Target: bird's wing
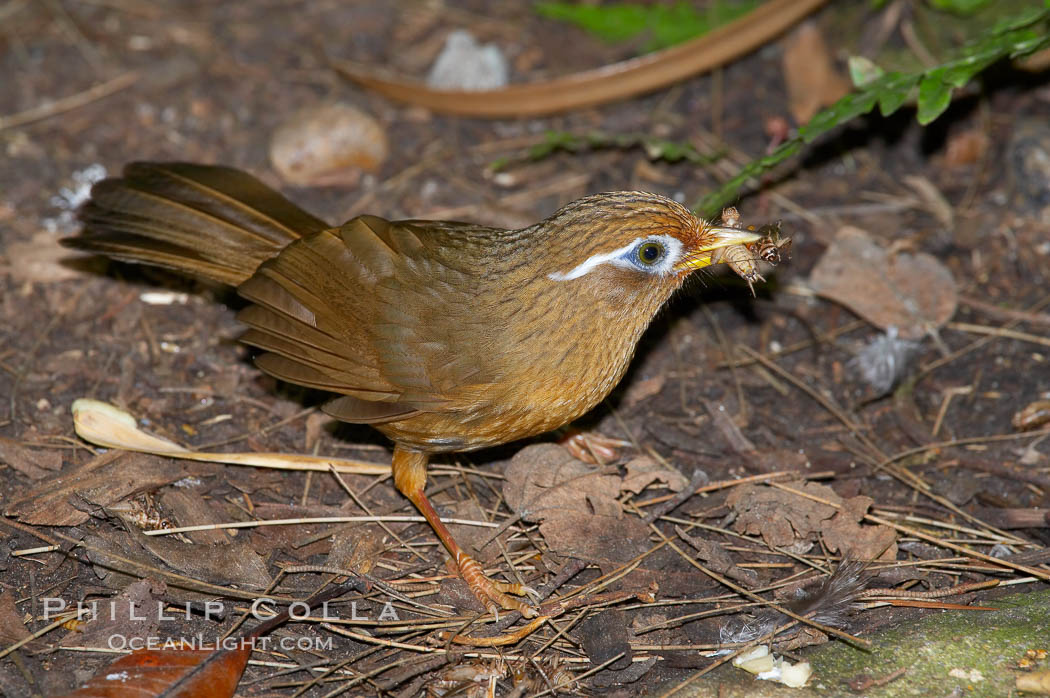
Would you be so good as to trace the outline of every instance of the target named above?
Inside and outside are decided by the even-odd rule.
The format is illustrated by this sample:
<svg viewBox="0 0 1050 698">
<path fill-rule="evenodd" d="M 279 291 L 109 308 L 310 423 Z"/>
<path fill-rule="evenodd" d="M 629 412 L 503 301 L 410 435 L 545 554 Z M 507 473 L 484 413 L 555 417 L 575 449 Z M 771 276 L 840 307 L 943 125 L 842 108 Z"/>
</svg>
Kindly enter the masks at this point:
<svg viewBox="0 0 1050 698">
<path fill-rule="evenodd" d="M 439 261 L 443 256 L 442 229 L 415 223 L 399 223 L 363 215 L 338 228 L 314 234 L 292 243 L 239 287 L 238 292 L 253 303 L 239 316 L 250 328 L 241 340 L 267 351 L 256 360 L 260 368 L 281 380 L 342 394 L 325 407 L 327 412 L 346 422 L 379 422 L 401 419 L 418 413 L 451 409 L 489 380 L 476 355 L 462 339 L 487 331 L 473 303 L 474 280 L 469 269 L 454 269 Z"/>
</svg>

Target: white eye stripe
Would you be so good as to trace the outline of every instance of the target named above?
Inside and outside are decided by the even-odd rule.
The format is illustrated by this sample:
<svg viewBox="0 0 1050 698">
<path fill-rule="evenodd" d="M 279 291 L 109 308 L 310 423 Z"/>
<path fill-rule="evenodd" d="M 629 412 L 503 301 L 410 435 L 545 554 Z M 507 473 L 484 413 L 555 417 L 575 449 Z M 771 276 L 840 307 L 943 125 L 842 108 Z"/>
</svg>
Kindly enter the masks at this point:
<svg viewBox="0 0 1050 698">
<path fill-rule="evenodd" d="M 654 274 L 662 275 L 671 271 L 681 255 L 682 247 L 681 241 L 668 235 L 654 235 L 634 240 L 629 244 L 610 252 L 595 254 L 568 272 L 552 272 L 547 277 L 557 281 L 566 281 L 582 277 L 603 264 L 607 264 Z M 637 247 L 644 242 L 656 242 L 662 245 L 665 251 L 663 258 L 653 265 L 645 266 L 638 262 L 635 256 Z"/>
<path fill-rule="evenodd" d="M 570 271 L 565 273 L 557 272 L 549 274 L 549 278 L 559 281 L 571 280 L 584 276 L 595 268 L 603 264 L 620 260 L 637 245 L 637 241 L 633 241 L 632 243 L 616 250 L 610 252 L 593 255 Z"/>
</svg>

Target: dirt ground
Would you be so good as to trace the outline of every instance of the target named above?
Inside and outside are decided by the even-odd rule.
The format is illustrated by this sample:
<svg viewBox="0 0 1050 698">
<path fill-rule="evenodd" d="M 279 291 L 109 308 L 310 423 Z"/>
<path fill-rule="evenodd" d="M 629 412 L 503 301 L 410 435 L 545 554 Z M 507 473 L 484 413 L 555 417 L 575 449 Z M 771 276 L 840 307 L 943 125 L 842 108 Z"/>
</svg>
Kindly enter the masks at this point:
<svg viewBox="0 0 1050 698">
<path fill-rule="evenodd" d="M 56 243 L 77 229 L 70 209 L 94 171 L 115 175 L 132 160 L 176 160 L 241 166 L 333 224 L 365 212 L 389 218 L 449 218 L 520 228 L 587 193 L 623 189 L 654 191 L 692 204 L 726 177 L 722 166 L 650 160 L 642 148 L 607 148 L 521 159 L 548 131 L 632 133 L 719 150 L 738 163 L 765 153 L 782 119 L 793 126 L 779 40 L 714 73 L 619 103 L 543 118 L 491 120 L 450 117 L 393 102 L 348 83 L 329 68 L 326 55 L 388 65 L 407 75 L 424 75 L 451 29 L 464 28 L 504 49 L 514 81 L 539 80 L 632 57 L 639 44 L 605 44 L 570 26 L 539 18 L 529 2 L 294 1 L 0 0 L 0 525 L 0 649 L 53 625 L 47 600 L 165 602 L 170 612 L 137 625 L 98 621 L 54 629 L 0 658 L 3 695 L 54 695 L 70 691 L 115 658 L 107 636 L 221 638 L 259 595 L 301 600 L 349 570 L 368 584 L 331 607 L 340 620 L 288 623 L 273 636 L 302 642 L 257 649 L 237 689 L 239 695 L 486 695 L 533 695 L 565 682 L 558 692 L 639 695 L 684 681 L 717 660 L 709 655 L 756 611 L 741 588 L 784 603 L 818 582 L 844 554 L 877 561 L 848 580 L 845 607 L 861 587 L 921 593 L 998 579 L 1005 589 L 955 589 L 929 603 L 965 604 L 1043 589 L 1050 574 L 1050 443 L 1042 415 L 1050 413 L 1050 91 L 1045 78 L 1002 66 L 927 129 L 907 109 L 890 119 L 864 118 L 825 139 L 738 204 L 746 223 L 781 220 L 792 255 L 754 289 L 723 269 L 697 276 L 656 318 L 620 388 L 576 427 L 632 442 L 605 466 L 577 463 L 549 437 L 436 460 L 428 491 L 444 516 L 486 524 L 453 527 L 491 571 L 550 593 L 546 621 L 533 630 L 513 614 L 494 625 L 445 565 L 445 553 L 426 524 L 388 519 L 378 523 L 312 523 L 146 537 L 143 529 L 251 520 L 417 514 L 387 479 L 200 463 L 92 447 L 74 434 L 70 405 L 83 396 L 110 402 L 133 414 L 144 429 L 199 450 L 307 453 L 388 463 L 389 444 L 367 427 L 332 424 L 317 410 L 323 396 L 278 383 L 254 368 L 233 315 L 246 304 L 232 292 L 155 270 L 76 257 Z M 326 186 L 291 185 L 270 162 L 271 137 L 296 111 L 336 101 L 354 106 L 377 121 L 390 151 L 372 172 L 351 169 Z M 867 2 L 835 3 L 814 15 L 837 63 L 885 18 Z M 816 270 L 847 226 L 867 232 L 864 243 L 890 261 L 845 262 L 853 292 L 817 291 Z M 860 639 L 882 627 L 901 628 L 932 610 L 863 603 L 824 622 Z M 557 488 L 559 467 L 583 479 L 558 516 L 538 516 L 520 503 L 530 488 Z M 894 302 L 936 317 L 913 342 L 885 338 Z M 796 658 L 835 630 L 794 628 L 779 648 Z M 892 375 L 879 389 L 863 376 L 873 362 Z M 202 603 L 223 598 L 222 618 L 201 613 Z M 501 157 L 516 161 L 497 176 L 488 167 Z M 83 99 L 56 108 L 48 101 L 83 93 Z M 1032 648 L 1045 647 L 1047 635 L 1033 628 Z"/>
</svg>

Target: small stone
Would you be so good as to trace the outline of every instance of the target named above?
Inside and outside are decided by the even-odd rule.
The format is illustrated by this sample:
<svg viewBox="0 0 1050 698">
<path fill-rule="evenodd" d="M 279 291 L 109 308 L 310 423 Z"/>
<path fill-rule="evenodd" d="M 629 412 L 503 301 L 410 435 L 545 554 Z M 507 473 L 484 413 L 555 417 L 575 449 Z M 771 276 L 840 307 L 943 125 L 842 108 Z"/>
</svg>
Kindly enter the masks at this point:
<svg viewBox="0 0 1050 698">
<path fill-rule="evenodd" d="M 362 171 L 375 171 L 387 157 L 388 149 L 385 130 L 373 117 L 350 105 L 336 103 L 310 107 L 297 112 L 275 132 L 270 144 L 270 157 L 275 170 L 289 183 L 302 186 L 349 185 L 357 184 Z"/>
<path fill-rule="evenodd" d="M 464 30 L 456 30 L 449 34 L 444 47 L 432 67 L 427 79 L 427 85 L 433 89 L 479 91 L 500 89 L 508 83 L 508 68 L 507 61 L 498 47 L 494 44 L 479 45 L 471 33 Z"/>
</svg>

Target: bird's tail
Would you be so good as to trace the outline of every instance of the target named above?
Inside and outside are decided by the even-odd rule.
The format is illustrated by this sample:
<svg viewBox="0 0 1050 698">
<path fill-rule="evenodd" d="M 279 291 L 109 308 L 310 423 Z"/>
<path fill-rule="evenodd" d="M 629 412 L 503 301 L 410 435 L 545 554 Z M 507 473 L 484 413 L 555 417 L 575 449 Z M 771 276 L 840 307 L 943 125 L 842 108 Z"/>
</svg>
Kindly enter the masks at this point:
<svg viewBox="0 0 1050 698">
<path fill-rule="evenodd" d="M 237 286 L 251 276 L 262 263 L 278 254 L 289 243 L 306 235 L 330 228 L 327 223 L 307 213 L 252 176 L 232 168 L 181 163 L 138 162 L 126 165 L 122 177 L 103 180 L 92 187 L 91 198 L 79 212 L 83 227 L 79 236 L 62 240 L 67 247 L 98 253 L 123 261 L 160 266 Z"/>
</svg>

